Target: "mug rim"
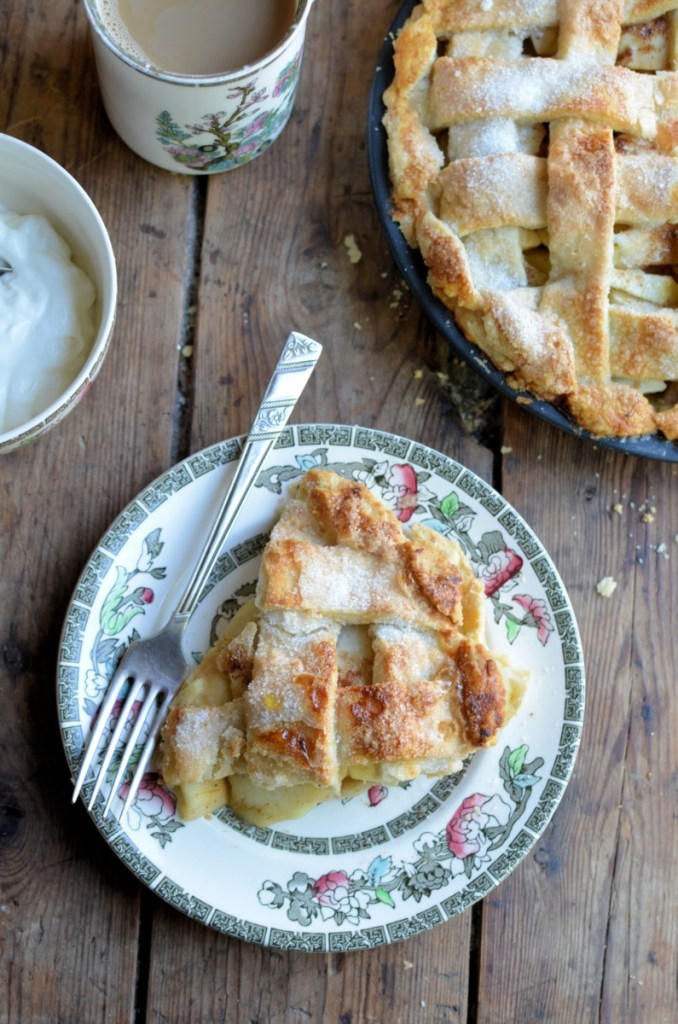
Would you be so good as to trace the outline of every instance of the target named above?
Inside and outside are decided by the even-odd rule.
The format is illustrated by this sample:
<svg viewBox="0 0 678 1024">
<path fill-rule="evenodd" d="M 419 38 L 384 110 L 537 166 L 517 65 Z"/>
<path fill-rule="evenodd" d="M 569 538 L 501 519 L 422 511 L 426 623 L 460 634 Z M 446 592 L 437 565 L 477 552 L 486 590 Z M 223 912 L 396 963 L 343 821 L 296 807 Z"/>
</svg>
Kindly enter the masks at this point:
<svg viewBox="0 0 678 1024">
<path fill-rule="evenodd" d="M 153 80 L 172 85 L 189 85 L 197 88 L 229 83 L 252 75 L 273 63 L 288 47 L 298 33 L 303 29 L 314 0 L 299 0 L 294 18 L 290 26 L 278 44 L 256 61 L 227 72 L 219 72 L 212 74 L 193 74 L 166 71 L 154 65 L 146 65 L 139 62 L 131 55 L 117 44 L 106 31 L 97 8 L 97 0 L 82 0 L 91 28 L 103 45 L 115 56 L 132 69 Z"/>
</svg>

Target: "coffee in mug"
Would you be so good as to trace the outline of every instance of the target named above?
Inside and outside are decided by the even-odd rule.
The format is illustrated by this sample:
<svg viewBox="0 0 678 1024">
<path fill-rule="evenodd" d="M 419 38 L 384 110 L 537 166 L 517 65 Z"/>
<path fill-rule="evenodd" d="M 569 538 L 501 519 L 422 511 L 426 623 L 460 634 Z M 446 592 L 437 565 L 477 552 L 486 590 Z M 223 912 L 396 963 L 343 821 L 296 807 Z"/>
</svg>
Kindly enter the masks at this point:
<svg viewBox="0 0 678 1024">
<path fill-rule="evenodd" d="M 295 0 L 107 0 L 99 6 L 107 27 L 122 49 L 141 62 L 169 72 L 187 75 L 209 75 L 225 73 L 255 63 L 272 50 L 283 38 L 293 22 L 297 4 Z"/>
</svg>

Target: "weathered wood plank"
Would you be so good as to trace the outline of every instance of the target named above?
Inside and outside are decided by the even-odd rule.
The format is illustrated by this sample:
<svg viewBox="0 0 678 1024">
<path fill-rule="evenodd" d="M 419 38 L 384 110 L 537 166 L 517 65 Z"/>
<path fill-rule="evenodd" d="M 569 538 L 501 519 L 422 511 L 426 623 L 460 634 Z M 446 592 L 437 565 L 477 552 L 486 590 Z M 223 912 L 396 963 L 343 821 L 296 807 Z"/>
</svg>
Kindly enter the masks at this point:
<svg viewBox="0 0 678 1024">
<path fill-rule="evenodd" d="M 24 1022 L 134 1020 L 139 930 L 139 885 L 102 842 L 83 810 L 70 807 L 70 791 L 53 708 L 58 637 L 72 588 L 98 537 L 137 490 L 168 464 L 171 450 L 178 338 L 191 259 L 184 242 L 192 219 L 192 188 L 185 181 L 154 173 L 121 145 L 107 123 L 100 104 L 84 12 L 80 5 L 63 2 L 51 4 L 2 4 L 9 17 L 9 29 L 3 21 L 3 59 L 0 69 L 0 120 L 3 130 L 42 149 L 66 167 L 92 196 L 109 228 L 118 260 L 120 299 L 116 329 L 109 356 L 94 387 L 67 420 L 29 449 L 3 456 L 0 466 L 0 603 L 0 694 L 4 711 L 0 725 L 0 857 L 2 880 L 0 907 L 0 1019 L 8 1024 Z"/>
<path fill-rule="evenodd" d="M 579 623 L 587 666 L 587 708 L 582 744 L 572 782 L 552 822 L 524 864 L 484 903 L 478 1021 L 484 1024 L 534 1020 L 636 1021 L 672 1019 L 677 1008 L 674 973 L 676 942 L 675 855 L 666 840 L 674 821 L 676 708 L 668 664 L 675 664 L 675 630 L 667 628 L 667 612 L 676 602 L 677 467 L 637 460 L 590 447 L 543 425 L 523 412 L 508 410 L 505 443 L 513 449 L 504 462 L 503 491 L 535 529 L 552 556 L 570 594 Z M 603 576 L 613 576 L 618 587 L 607 600 L 597 593 L 596 584 Z"/>
<path fill-rule="evenodd" d="M 332 955 L 288 953 L 252 946 L 211 933 L 208 929 L 183 921 L 171 909 L 161 908 L 154 918 L 154 948 L 148 1004 L 148 1024 L 183 1020 L 208 1021 L 212 1024 L 295 1024 L 302 1019 L 310 1024 L 347 1024 L 352 1021 L 379 1024 L 453 1024 L 466 1020 L 466 951 L 469 941 L 470 915 L 463 916 L 433 931 L 395 945 L 365 952 Z M 441 958 L 441 945 L 445 948 L 446 956 Z"/>
</svg>

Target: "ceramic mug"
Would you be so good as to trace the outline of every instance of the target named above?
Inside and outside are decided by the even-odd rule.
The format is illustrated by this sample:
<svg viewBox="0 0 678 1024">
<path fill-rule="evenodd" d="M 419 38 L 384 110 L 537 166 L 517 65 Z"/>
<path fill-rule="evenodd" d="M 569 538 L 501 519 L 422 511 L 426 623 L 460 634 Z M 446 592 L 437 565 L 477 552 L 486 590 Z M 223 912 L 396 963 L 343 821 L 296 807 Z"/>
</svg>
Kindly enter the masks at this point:
<svg viewBox="0 0 678 1024">
<path fill-rule="evenodd" d="M 165 170 L 188 174 L 218 173 L 243 165 L 262 153 L 281 133 L 292 111 L 302 56 L 307 18 L 314 0 L 298 0 L 292 24 L 277 46 L 258 61 L 233 71 L 208 75 L 180 74 L 163 70 L 143 61 L 140 56 L 126 51 L 112 33 L 105 9 L 115 0 L 83 0 L 90 23 L 99 82 L 105 110 L 112 125 L 123 141 L 139 156 Z"/>
</svg>

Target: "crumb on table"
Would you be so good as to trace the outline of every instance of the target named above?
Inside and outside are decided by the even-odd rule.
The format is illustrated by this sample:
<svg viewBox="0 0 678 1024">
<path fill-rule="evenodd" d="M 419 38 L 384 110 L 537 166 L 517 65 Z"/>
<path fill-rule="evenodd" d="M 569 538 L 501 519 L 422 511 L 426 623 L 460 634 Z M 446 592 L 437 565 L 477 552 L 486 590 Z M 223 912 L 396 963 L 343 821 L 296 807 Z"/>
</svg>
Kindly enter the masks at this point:
<svg viewBox="0 0 678 1024">
<path fill-rule="evenodd" d="M 347 234 L 344 238 L 344 245 L 346 248 L 349 260 L 353 264 L 359 263 L 362 257 L 362 252 L 359 247 L 353 234 Z"/>
<path fill-rule="evenodd" d="M 603 597 L 609 598 L 613 593 L 617 587 L 617 583 L 612 576 L 604 576 L 596 585 L 596 589 L 599 595 Z"/>
</svg>

